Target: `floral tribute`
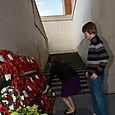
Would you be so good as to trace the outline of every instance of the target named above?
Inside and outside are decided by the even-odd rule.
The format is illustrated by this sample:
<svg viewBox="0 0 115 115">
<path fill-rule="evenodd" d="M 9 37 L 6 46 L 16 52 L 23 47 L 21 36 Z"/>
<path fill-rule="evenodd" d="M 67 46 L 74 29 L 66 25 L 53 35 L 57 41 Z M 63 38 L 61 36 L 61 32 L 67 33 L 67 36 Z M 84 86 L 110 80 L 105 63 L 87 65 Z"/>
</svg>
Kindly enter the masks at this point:
<svg viewBox="0 0 115 115">
<path fill-rule="evenodd" d="M 28 106 L 24 108 L 18 108 L 17 110 L 10 112 L 10 115 L 49 115 L 46 113 L 42 113 L 40 112 L 42 111 L 38 110 L 38 106 L 34 104 L 31 108 L 31 106 Z"/>
<path fill-rule="evenodd" d="M 24 100 L 24 96 L 22 94 L 21 96 L 19 90 L 11 86 L 6 86 L 8 87 L 4 87 L 1 91 L 0 93 L 1 99 L 2 104 L 9 110 L 15 110 L 15 109 L 24 107 L 23 100 Z"/>
<path fill-rule="evenodd" d="M 45 113 L 49 113 L 51 107 L 52 101 L 50 98 L 52 98 L 46 94 L 42 94 L 43 89 L 44 89 L 47 82 L 47 81 L 41 70 L 41 69 L 38 64 L 32 56 L 31 58 L 24 56 L 19 56 L 7 50 L 0 50 L 0 78 L 3 78 L 1 79 L 0 80 L 0 115 L 10 115 L 8 114 L 15 115 L 26 115 L 25 112 L 30 110 L 35 110 L 35 113 L 29 114 L 28 112 L 28 115 L 43 115 L 44 112 Z M 36 106 L 34 106 L 30 107 L 30 106 L 32 103 L 36 104 L 38 107 L 40 111 L 36 111 Z M 32 108 L 30 109 L 28 110 L 28 108 Z M 16 114 L 13 113 L 18 113 Z M 5 82 L 2 82 L 3 81 Z M 4 85 L 5 84 L 7 85 Z M 47 114 L 44 114 L 45 115 Z"/>
<path fill-rule="evenodd" d="M 0 103 L 0 115 L 9 115 L 9 111 L 8 110 L 4 105 Z"/>
</svg>

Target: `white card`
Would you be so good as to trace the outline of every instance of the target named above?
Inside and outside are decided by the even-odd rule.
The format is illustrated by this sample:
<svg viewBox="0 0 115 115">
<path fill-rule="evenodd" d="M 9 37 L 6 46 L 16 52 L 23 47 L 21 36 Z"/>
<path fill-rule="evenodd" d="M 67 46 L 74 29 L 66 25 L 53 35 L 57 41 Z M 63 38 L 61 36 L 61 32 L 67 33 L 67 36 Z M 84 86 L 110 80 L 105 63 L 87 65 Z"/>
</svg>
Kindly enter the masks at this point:
<svg viewBox="0 0 115 115">
<path fill-rule="evenodd" d="M 13 60 L 13 56 L 12 58 L 11 54 L 6 55 L 11 59 L 9 60 Z"/>
<path fill-rule="evenodd" d="M 25 97 L 29 97 L 29 96 L 25 90 L 22 91 Z"/>
<path fill-rule="evenodd" d="M 27 86 L 30 91 L 32 91 L 32 88 L 29 86 Z"/>
<path fill-rule="evenodd" d="M 11 80 L 11 74 L 6 74 L 4 75 L 5 77 L 6 82 L 7 81 Z"/>
<path fill-rule="evenodd" d="M 5 61 L 2 55 L 0 55 L 0 61 L 5 62 Z"/>
</svg>

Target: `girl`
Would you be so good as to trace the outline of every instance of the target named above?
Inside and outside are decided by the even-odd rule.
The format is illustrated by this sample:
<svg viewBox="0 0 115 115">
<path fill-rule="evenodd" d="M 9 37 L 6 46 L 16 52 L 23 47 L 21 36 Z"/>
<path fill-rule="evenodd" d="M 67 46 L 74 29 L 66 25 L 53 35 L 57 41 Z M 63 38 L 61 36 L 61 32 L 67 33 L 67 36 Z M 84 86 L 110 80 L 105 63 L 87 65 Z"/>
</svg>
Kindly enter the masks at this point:
<svg viewBox="0 0 115 115">
<path fill-rule="evenodd" d="M 61 95 L 62 99 L 66 105 L 68 109 L 64 112 L 67 115 L 74 115 L 76 111 L 74 103 L 71 96 L 75 95 L 79 93 L 81 89 L 80 82 L 80 80 L 77 74 L 67 63 L 59 61 L 56 57 L 51 56 L 50 58 L 49 56 L 48 62 L 50 69 L 50 77 L 49 79 L 45 90 L 44 93 L 47 92 L 47 91 L 50 86 L 53 79 L 55 75 L 57 75 L 62 83 Z"/>
</svg>

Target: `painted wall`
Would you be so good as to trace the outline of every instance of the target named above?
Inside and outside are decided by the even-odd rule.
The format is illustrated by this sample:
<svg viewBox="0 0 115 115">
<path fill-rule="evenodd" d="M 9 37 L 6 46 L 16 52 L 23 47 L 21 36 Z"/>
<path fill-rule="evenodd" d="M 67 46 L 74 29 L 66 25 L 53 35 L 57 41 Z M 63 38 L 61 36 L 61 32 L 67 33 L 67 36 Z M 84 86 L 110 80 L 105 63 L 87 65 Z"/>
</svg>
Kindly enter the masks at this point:
<svg viewBox="0 0 115 115">
<path fill-rule="evenodd" d="M 80 43 L 83 39 L 83 37 L 81 33 L 81 25 L 86 22 L 84 21 L 91 20 L 91 11 L 92 9 L 90 8 L 91 2 L 91 0 L 77 0 L 76 3 L 75 10 L 74 8 L 74 4 L 73 7 L 74 11 L 74 15 L 61 16 L 47 17 L 42 17 L 43 24 L 48 37 L 49 51 L 50 53 L 54 53 L 69 52 L 75 52 Z M 75 2 L 74 0 L 73 2 Z"/>
<path fill-rule="evenodd" d="M 102 0 L 101 2 L 100 19 L 100 23 L 103 37 L 104 37 L 107 49 L 108 49 L 110 57 L 108 68 L 109 69 L 108 76 L 108 80 L 107 78 L 108 84 L 108 89 L 109 93 L 115 93 L 115 70 L 114 72 L 115 64 L 115 58 L 114 60 L 115 54 L 115 12 L 114 14 L 115 8 L 115 1 L 113 0 Z"/>
<path fill-rule="evenodd" d="M 114 43 L 115 39 L 114 40 L 115 36 L 114 28 L 115 26 L 115 16 L 114 12 L 115 6 L 115 2 L 112 0 L 111 1 L 107 0 L 101 0 L 103 1 L 97 0 L 91 0 L 89 4 L 90 4 L 90 9 L 89 15 L 92 17 L 89 17 L 85 16 L 85 14 L 81 16 L 81 15 L 80 11 L 78 15 L 76 11 L 75 15 L 76 14 L 74 19 L 77 20 L 73 22 L 76 24 L 73 24 L 79 26 L 80 29 L 80 26 L 88 21 L 92 21 L 95 22 L 98 28 L 98 33 L 100 37 L 101 37 L 104 42 L 105 47 L 107 50 L 110 56 L 110 58 L 107 66 L 105 72 L 105 92 L 108 93 L 115 93 L 115 82 L 114 84 L 115 78 L 115 73 L 113 68 L 115 68 L 115 62 L 114 58 L 115 54 L 115 47 Z M 81 56 L 84 61 L 86 61 L 87 50 L 88 48 L 89 42 L 85 39 L 84 38 L 77 48 L 77 50 Z M 80 38 L 78 39 L 83 38 L 83 35 L 79 33 L 79 31 L 76 33 L 75 33 L 77 37 L 78 35 L 82 37 L 78 37 Z M 84 13 L 88 11 L 87 10 L 88 9 L 86 9 L 82 7 L 82 9 L 84 9 Z M 76 7 L 77 11 L 79 10 L 80 5 L 79 3 L 78 5 L 79 7 Z M 87 6 L 84 2 L 84 7 Z M 83 3 L 81 3 L 82 5 L 83 7 Z M 78 16 L 79 18 L 76 17 Z M 78 41 L 80 41 L 79 39 Z M 84 16 L 86 17 L 83 17 Z"/>
<path fill-rule="evenodd" d="M 45 65 L 47 60 L 48 52 L 47 42 L 47 38 L 43 31 L 44 31 L 44 29 L 42 25 L 41 19 L 39 18 L 36 20 L 35 21 L 35 17 L 33 15 L 33 6 L 34 8 L 35 15 L 38 15 L 39 16 L 35 10 L 35 4 L 32 5 L 31 0 L 10 0 L 0 0 L 0 49 L 6 49 L 11 51 L 15 53 L 15 54 L 28 56 L 29 57 L 35 57 L 35 58 L 41 66 L 43 69 Z M 37 23 L 41 23 L 37 26 L 39 27 L 35 26 L 35 22 Z"/>
<path fill-rule="evenodd" d="M 59 16 L 57 17 L 51 17 L 52 19 L 52 21 L 48 21 L 50 20 L 43 22 L 46 33 L 48 38 L 49 50 L 50 53 L 58 53 L 74 51 L 73 42 L 74 42 L 73 35 L 73 31 L 71 31 L 72 29 L 72 24 L 69 16 L 68 15 L 69 19 L 69 21 L 66 16 Z M 56 19 L 56 18 L 59 20 L 58 22 Z M 59 17 L 60 19 L 60 20 L 58 19 Z"/>
<path fill-rule="evenodd" d="M 76 32 L 74 32 L 76 37 L 78 36 L 80 37 L 78 37 L 79 41 L 79 42 L 75 44 L 78 44 L 76 47 L 77 50 L 81 56 L 84 61 L 86 61 L 86 57 L 89 43 L 90 42 L 86 40 L 83 35 L 82 30 L 82 26 L 89 21 L 91 21 L 95 22 L 97 26 L 99 26 L 98 21 L 99 23 L 100 9 L 100 1 L 98 0 L 90 0 L 85 3 L 83 0 L 81 0 L 81 3 L 80 1 L 77 3 L 76 10 L 74 18 L 74 25 L 75 25 L 79 26 L 75 28 L 78 28 Z M 99 35 L 101 35 L 100 29 L 98 29 L 99 31 Z M 80 11 L 82 12 L 77 12 L 80 10 L 78 9 L 84 9 L 82 10 Z"/>
<path fill-rule="evenodd" d="M 89 42 L 85 39 L 84 38 L 83 34 L 81 31 L 82 26 L 86 23 L 86 22 L 91 21 L 95 22 L 98 28 L 99 36 L 102 37 L 105 46 L 108 52 L 109 52 L 110 58 L 109 62 L 106 68 L 105 75 L 105 92 L 110 93 L 115 93 L 115 82 L 114 84 L 115 78 L 115 73 L 113 68 L 115 68 L 115 63 L 114 59 L 115 51 L 115 47 L 114 43 L 115 39 L 115 34 L 114 30 L 115 24 L 115 15 L 114 11 L 115 5 L 115 1 L 111 0 L 86 0 L 77 0 L 73 18 L 72 16 L 68 16 L 52 17 L 53 18 L 49 17 L 43 18 L 43 22 L 48 38 L 49 48 L 49 52 L 52 53 L 71 52 L 73 52 L 78 51 L 83 60 L 86 61 L 86 58 L 88 46 Z"/>
<path fill-rule="evenodd" d="M 50 53 L 57 53 L 70 52 L 74 52 L 75 50 L 75 48 L 73 46 L 74 39 L 72 38 L 74 38 L 72 28 L 73 30 L 72 26 L 72 22 L 71 18 L 72 19 L 71 15 L 65 15 L 61 16 L 54 16 L 50 17 L 46 16 L 47 17 L 42 17 L 43 24 L 48 38 L 49 50 Z"/>
</svg>

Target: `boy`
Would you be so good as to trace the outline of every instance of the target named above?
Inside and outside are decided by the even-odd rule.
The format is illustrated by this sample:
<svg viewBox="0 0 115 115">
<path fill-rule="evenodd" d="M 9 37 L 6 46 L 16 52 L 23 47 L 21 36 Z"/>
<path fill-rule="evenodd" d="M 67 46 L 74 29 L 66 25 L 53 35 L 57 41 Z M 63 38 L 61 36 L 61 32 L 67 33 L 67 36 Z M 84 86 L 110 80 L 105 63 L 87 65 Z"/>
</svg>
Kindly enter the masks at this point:
<svg viewBox="0 0 115 115">
<path fill-rule="evenodd" d="M 104 86 L 103 88 L 104 82 L 104 70 L 109 58 L 109 56 L 105 48 L 104 47 L 102 40 L 101 40 L 97 34 L 97 29 L 96 25 L 92 22 L 89 22 L 85 24 L 82 28 L 82 32 L 83 32 L 86 39 L 90 40 L 90 43 L 88 51 L 87 60 L 87 69 L 86 76 L 88 79 L 89 86 L 91 94 L 92 100 L 94 111 L 93 115 L 108 115 L 108 111 L 105 99 L 104 92 Z"/>
</svg>

